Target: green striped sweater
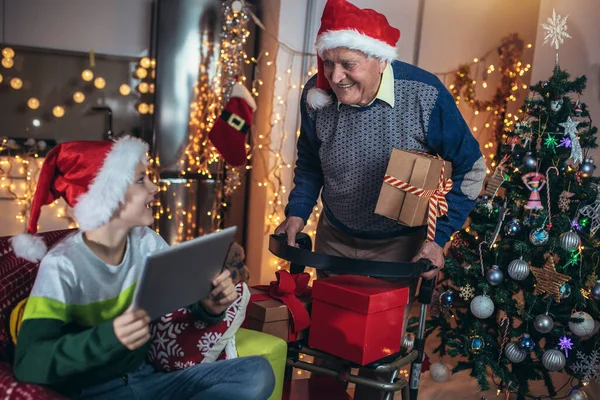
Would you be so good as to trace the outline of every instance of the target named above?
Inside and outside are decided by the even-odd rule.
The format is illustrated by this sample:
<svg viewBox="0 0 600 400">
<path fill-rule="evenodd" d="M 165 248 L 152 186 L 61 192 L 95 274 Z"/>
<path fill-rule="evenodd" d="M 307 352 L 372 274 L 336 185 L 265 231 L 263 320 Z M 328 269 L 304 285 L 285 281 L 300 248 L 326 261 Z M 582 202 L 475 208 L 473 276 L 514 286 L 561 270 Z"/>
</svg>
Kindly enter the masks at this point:
<svg viewBox="0 0 600 400">
<path fill-rule="evenodd" d="M 117 266 L 109 265 L 99 259 L 84 243 L 81 231 L 70 234 L 52 249 L 43 259 L 25 310 L 16 348 L 14 367 L 16 377 L 21 381 L 47 385 L 68 396 L 77 395 L 83 387 L 103 382 L 135 370 L 144 362 L 148 344 L 133 351 L 128 350 L 116 338 L 113 327 L 113 320 L 127 309 L 131 303 L 145 256 L 169 246 L 155 231 L 145 227 L 133 228 L 127 237 L 127 245 L 123 261 Z M 222 316 L 213 317 L 207 314 L 198 303 L 191 307 L 200 318 L 209 323 L 219 321 Z"/>
</svg>

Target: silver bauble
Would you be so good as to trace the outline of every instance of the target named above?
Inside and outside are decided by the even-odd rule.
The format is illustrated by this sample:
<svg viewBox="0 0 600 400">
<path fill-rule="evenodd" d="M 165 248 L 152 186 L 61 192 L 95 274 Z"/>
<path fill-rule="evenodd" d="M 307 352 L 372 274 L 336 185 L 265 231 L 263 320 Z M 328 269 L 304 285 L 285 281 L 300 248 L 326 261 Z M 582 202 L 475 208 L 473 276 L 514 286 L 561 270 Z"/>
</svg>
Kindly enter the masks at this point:
<svg viewBox="0 0 600 400">
<path fill-rule="evenodd" d="M 563 100 L 561 99 L 559 100 L 555 100 L 551 101 L 550 107 L 552 111 L 557 112 L 561 109 L 563 102 Z"/>
<path fill-rule="evenodd" d="M 409 352 L 413 349 L 415 340 L 415 336 L 413 333 L 409 332 L 408 334 L 407 332 L 403 339 L 402 346 L 404 348 Z"/>
<path fill-rule="evenodd" d="M 525 360 L 528 354 L 520 349 L 518 343 L 513 341 L 509 343 L 505 346 L 504 352 L 507 359 L 513 363 L 519 363 Z"/>
<path fill-rule="evenodd" d="M 589 336 L 593 333 L 595 326 L 593 318 L 589 314 L 585 312 L 579 311 L 581 312 L 574 312 L 571 316 L 571 318 L 576 318 L 583 319 L 583 321 L 578 323 L 576 322 L 569 322 L 569 329 L 576 335 L 580 337 L 585 337 Z"/>
<path fill-rule="evenodd" d="M 594 286 L 591 290 L 591 296 L 596 300 L 600 301 L 600 280 L 597 280 L 595 285 Z"/>
<path fill-rule="evenodd" d="M 451 372 L 447 365 L 441 361 L 430 366 L 430 375 L 432 379 L 436 382 L 444 382 L 448 380 L 451 374 Z"/>
<path fill-rule="evenodd" d="M 552 371 L 558 371 L 562 370 L 565 366 L 566 362 L 566 358 L 562 351 L 556 349 L 552 349 L 544 352 L 542 359 L 542 363 L 547 370 Z"/>
<path fill-rule="evenodd" d="M 472 300 L 470 305 L 470 309 L 474 316 L 481 319 L 485 319 L 489 317 L 493 314 L 494 310 L 494 304 L 492 300 L 488 296 L 482 295 L 478 295 Z"/>
<path fill-rule="evenodd" d="M 494 286 L 498 285 L 502 283 L 504 279 L 504 276 L 502 271 L 497 265 L 493 265 L 486 273 L 486 279 L 490 284 Z"/>
<path fill-rule="evenodd" d="M 508 269 L 508 273 L 511 278 L 516 280 L 521 281 L 527 278 L 530 272 L 529 264 L 521 258 L 514 260 L 509 264 Z"/>
<path fill-rule="evenodd" d="M 593 174 L 594 171 L 596 167 L 595 166 L 593 162 L 593 157 L 589 158 L 586 158 L 583 163 L 580 167 L 580 171 L 581 171 L 583 177 L 588 177 Z"/>
<path fill-rule="evenodd" d="M 531 152 L 528 152 L 523 158 L 523 164 L 529 169 L 535 169 L 537 166 L 537 159 L 533 156 Z"/>
<path fill-rule="evenodd" d="M 567 400 L 588 400 L 588 396 L 587 396 L 586 392 L 583 391 L 579 389 L 575 389 L 568 395 Z"/>
<path fill-rule="evenodd" d="M 577 233 L 573 231 L 562 233 L 559 237 L 559 243 L 561 248 L 567 251 L 571 251 L 575 250 L 580 246 L 581 240 Z"/>
<path fill-rule="evenodd" d="M 549 315 L 545 314 L 541 314 L 536 317 L 534 323 L 534 328 L 539 332 L 544 334 L 550 332 L 553 328 L 554 324 L 553 320 Z"/>
</svg>

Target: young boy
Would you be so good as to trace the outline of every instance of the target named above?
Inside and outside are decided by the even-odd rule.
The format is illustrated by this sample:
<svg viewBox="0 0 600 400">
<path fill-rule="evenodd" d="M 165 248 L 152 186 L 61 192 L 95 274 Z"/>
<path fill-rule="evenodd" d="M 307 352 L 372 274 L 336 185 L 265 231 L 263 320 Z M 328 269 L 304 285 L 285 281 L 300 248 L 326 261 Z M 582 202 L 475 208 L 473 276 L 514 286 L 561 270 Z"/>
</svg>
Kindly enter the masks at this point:
<svg viewBox="0 0 600 400">
<path fill-rule="evenodd" d="M 103 141 L 84 141 L 59 144 L 48 154 L 42 169 L 33 201 L 28 233 L 15 236 L 11 241 L 16 254 L 31 261 L 41 261 L 38 275 L 27 303 L 17 344 L 14 371 L 20 381 L 47 385 L 71 398 L 116 400 L 125 399 L 268 399 L 274 386 L 274 375 L 268 362 L 258 356 L 197 365 L 177 372 L 155 372 L 145 359 L 150 337 L 149 318 L 145 311 L 130 307 L 144 256 L 166 247 L 166 242 L 148 226 L 154 221 L 151 206 L 158 189 L 146 174 L 148 145 L 139 138 L 123 137 L 115 142 Z M 46 248 L 41 238 L 35 235 L 41 207 L 62 196 L 73 210 L 80 229 L 65 238 L 46 254 Z M 214 323 L 223 319 L 225 311 L 238 295 L 227 270 L 213 282 L 214 288 L 209 297 L 189 308 L 203 322 Z"/>
</svg>

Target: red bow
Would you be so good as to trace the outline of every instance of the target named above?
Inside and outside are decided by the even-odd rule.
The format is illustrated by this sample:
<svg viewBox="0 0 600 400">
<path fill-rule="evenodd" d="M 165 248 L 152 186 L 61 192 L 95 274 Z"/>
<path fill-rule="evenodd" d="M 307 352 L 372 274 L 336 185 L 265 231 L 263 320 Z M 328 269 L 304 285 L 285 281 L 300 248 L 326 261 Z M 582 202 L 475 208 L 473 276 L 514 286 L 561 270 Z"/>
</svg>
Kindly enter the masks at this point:
<svg viewBox="0 0 600 400">
<path fill-rule="evenodd" d="M 289 341 L 296 341 L 299 332 L 309 327 L 310 323 L 310 317 L 306 309 L 298 297 L 305 297 L 311 295 L 311 289 L 308 285 L 310 280 L 310 275 L 307 273 L 291 274 L 285 270 L 276 271 L 277 280 L 270 283 L 270 285 L 262 285 L 254 286 L 254 288 L 268 292 L 265 294 L 252 294 L 250 302 L 261 301 L 276 299 L 285 304 L 289 311 L 291 316 Z"/>
</svg>

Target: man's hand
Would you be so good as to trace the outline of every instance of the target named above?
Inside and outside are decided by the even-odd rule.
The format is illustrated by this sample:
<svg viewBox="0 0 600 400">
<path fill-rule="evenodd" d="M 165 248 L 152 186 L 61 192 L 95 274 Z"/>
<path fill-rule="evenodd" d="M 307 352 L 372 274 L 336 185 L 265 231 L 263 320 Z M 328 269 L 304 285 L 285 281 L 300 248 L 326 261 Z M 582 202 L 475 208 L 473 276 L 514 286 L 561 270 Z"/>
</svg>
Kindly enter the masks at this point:
<svg viewBox="0 0 600 400">
<path fill-rule="evenodd" d="M 303 219 L 299 217 L 292 216 L 287 218 L 275 229 L 275 235 L 283 234 L 287 234 L 287 241 L 289 246 L 299 247 L 295 242 L 296 234 L 302 231 L 305 225 Z"/>
<path fill-rule="evenodd" d="M 113 320 L 113 326 L 116 337 L 124 346 L 130 350 L 134 350 L 140 347 L 150 339 L 150 330 L 149 328 L 150 318 L 144 310 L 138 309 L 137 310 L 129 309 Z"/>
<path fill-rule="evenodd" d="M 215 315 L 219 315 L 225 311 L 238 297 L 235 287 L 231 278 L 230 270 L 226 269 L 212 282 L 213 289 L 207 298 L 201 300 L 201 304 L 208 313 Z"/>
<path fill-rule="evenodd" d="M 419 251 L 415 257 L 410 261 L 415 262 L 421 259 L 426 259 L 430 260 L 433 266 L 437 267 L 436 269 L 426 272 L 421 275 L 424 279 L 428 280 L 434 278 L 444 266 L 445 261 L 443 252 L 443 248 L 437 244 L 433 242 L 425 242 L 421 247 Z"/>
</svg>

